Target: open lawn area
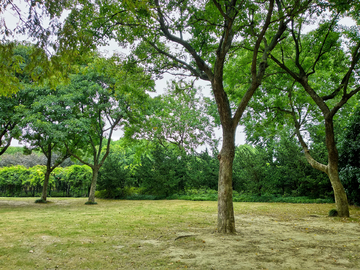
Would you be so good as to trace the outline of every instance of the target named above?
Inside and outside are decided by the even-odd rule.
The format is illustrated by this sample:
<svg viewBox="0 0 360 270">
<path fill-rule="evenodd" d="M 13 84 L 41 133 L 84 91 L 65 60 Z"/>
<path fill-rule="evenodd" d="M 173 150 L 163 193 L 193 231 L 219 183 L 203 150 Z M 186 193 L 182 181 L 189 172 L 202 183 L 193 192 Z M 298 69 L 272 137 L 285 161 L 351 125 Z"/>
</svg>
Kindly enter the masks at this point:
<svg viewBox="0 0 360 270">
<path fill-rule="evenodd" d="M 217 212 L 217 202 L 172 200 L 166 201 L 143 201 L 97 200 L 98 205 L 84 205 L 86 198 L 49 198 L 50 204 L 34 204 L 34 198 L 0 198 L 0 269 L 187 269 L 356 269 L 360 269 L 360 208 L 351 207 L 351 218 L 331 218 L 327 216 L 330 209 L 335 208 L 333 204 L 240 203 L 234 203 L 236 219 L 237 235 L 224 235 L 216 234 Z"/>
</svg>

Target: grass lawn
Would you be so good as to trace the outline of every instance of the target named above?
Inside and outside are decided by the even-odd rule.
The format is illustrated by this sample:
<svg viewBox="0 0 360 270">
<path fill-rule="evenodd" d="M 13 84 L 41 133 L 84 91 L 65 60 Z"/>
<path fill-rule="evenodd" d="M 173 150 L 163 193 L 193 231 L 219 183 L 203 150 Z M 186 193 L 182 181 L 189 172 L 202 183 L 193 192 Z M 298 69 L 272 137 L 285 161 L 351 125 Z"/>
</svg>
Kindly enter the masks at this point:
<svg viewBox="0 0 360 270">
<path fill-rule="evenodd" d="M 34 204 L 34 198 L 0 198 L 0 269 L 185 269 L 291 269 L 300 269 L 303 264 L 294 257 L 294 262 L 287 259 L 296 253 L 296 248 L 305 250 L 316 249 L 328 239 L 339 236 L 340 240 L 347 236 L 347 232 L 357 233 L 341 242 L 336 238 L 322 249 L 317 250 L 324 256 L 314 258 L 313 263 L 306 268 L 321 269 L 316 266 L 327 267 L 329 262 L 331 267 L 326 269 L 336 269 L 339 262 L 343 268 L 357 269 L 360 261 L 360 208 L 351 207 L 351 218 L 345 219 L 327 217 L 327 212 L 335 206 L 331 204 L 242 203 L 234 203 L 237 229 L 237 235 L 223 236 L 216 233 L 217 203 L 202 201 L 145 201 L 97 200 L 98 205 L 84 205 L 86 198 L 49 198 L 50 204 Z M 341 258 L 335 258 L 339 252 L 330 255 L 331 250 L 335 248 L 334 243 L 338 243 L 343 251 Z M 315 243 L 304 246 L 309 236 Z M 294 253 L 288 254 L 290 247 L 294 247 Z M 245 258 L 247 263 L 240 265 Z M 319 265 L 314 261 L 319 259 Z M 260 259 L 259 254 L 265 255 Z M 298 242 L 294 242 L 298 235 Z"/>
</svg>

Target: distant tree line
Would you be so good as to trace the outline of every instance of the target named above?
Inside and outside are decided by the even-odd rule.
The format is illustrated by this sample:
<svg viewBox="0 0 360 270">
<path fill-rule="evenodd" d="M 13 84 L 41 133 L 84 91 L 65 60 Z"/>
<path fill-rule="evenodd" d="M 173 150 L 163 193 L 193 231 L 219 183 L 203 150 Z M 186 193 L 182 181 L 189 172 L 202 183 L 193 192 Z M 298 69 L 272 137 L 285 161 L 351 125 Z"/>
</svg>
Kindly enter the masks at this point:
<svg viewBox="0 0 360 270">
<path fill-rule="evenodd" d="M 175 194 L 180 194 L 189 189 L 206 189 L 217 190 L 219 164 L 215 147 L 212 153 L 205 151 L 201 153 L 187 152 L 173 144 L 161 144 L 155 141 L 151 142 L 144 140 L 130 146 L 123 140 L 111 142 L 112 147 L 108 157 L 99 172 L 96 195 L 103 198 L 113 198 L 120 199 L 132 195 L 153 195 L 159 198 L 165 198 Z M 334 195 L 326 175 L 312 168 L 306 160 L 296 139 L 290 134 L 282 134 L 282 136 L 272 138 L 258 146 L 242 145 L 236 147 L 235 160 L 233 168 L 233 190 L 239 193 L 259 196 L 274 195 L 288 197 L 330 198 Z M 23 155 L 21 147 L 9 147 L 9 154 L 2 155 L 0 161 L 0 196 L 36 196 L 41 190 L 46 159 L 40 154 L 34 152 L 30 155 Z M 359 123 L 360 109 L 353 111 L 344 133 L 338 138 L 340 155 L 340 175 L 351 203 L 360 204 L 359 176 L 360 166 L 358 158 L 359 154 Z M 89 191 L 91 179 L 91 170 L 88 166 L 76 164 L 75 160 L 68 160 L 52 172 L 50 180 L 49 196 L 87 196 Z M 319 141 L 311 145 L 319 160 L 326 159 L 326 151 Z"/>
</svg>

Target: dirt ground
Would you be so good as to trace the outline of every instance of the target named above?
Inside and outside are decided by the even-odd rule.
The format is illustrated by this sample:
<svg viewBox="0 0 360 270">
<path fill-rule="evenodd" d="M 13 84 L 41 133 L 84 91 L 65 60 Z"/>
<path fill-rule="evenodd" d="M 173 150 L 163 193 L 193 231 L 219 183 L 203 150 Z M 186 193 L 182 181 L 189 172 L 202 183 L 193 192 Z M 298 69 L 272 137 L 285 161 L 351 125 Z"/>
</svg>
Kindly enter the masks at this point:
<svg viewBox="0 0 360 270">
<path fill-rule="evenodd" d="M 179 234 L 178 238 L 163 252 L 175 261 L 185 262 L 190 268 L 203 269 L 328 269 L 360 269 L 360 227 L 358 223 L 344 223 L 334 222 L 331 218 L 314 215 L 302 219 L 289 221 L 276 221 L 270 217 L 262 216 L 251 217 L 243 215 L 236 216 L 237 234 L 233 236 L 222 236 L 212 232 L 200 231 L 194 228 L 194 234 Z M 161 245 L 161 241 L 153 244 Z M 183 242 L 181 244 L 175 242 Z"/>
</svg>

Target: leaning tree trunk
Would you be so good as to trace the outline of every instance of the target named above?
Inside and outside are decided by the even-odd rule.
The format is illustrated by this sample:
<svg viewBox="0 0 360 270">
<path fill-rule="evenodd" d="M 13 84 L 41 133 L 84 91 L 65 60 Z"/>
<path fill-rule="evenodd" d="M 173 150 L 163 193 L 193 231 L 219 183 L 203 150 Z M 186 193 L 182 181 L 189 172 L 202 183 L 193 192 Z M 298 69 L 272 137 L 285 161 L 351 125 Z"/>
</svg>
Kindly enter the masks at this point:
<svg viewBox="0 0 360 270">
<path fill-rule="evenodd" d="M 91 185 L 89 195 L 88 202 L 86 203 L 95 203 L 95 197 L 96 185 L 98 176 L 99 168 L 98 166 L 96 166 L 92 167 L 93 174 L 92 177 Z"/>
<path fill-rule="evenodd" d="M 45 202 L 46 202 L 47 198 L 47 192 L 49 181 L 51 171 L 49 170 L 47 170 L 45 174 L 45 178 L 44 180 L 42 193 L 41 200 Z"/>
<path fill-rule="evenodd" d="M 235 130 L 227 130 L 223 126 L 223 145 L 218 157 L 220 164 L 219 168 L 218 191 L 218 224 L 217 231 L 220 233 L 235 233 L 235 222 L 233 204 L 233 200 L 232 193 L 233 195 L 232 182 L 232 172 L 233 162 L 235 154 Z"/>
<path fill-rule="evenodd" d="M 328 153 L 328 157 L 327 174 L 331 183 L 333 188 L 336 206 L 338 213 L 339 217 L 349 217 L 349 210 L 347 196 L 344 188 L 340 180 L 338 170 L 338 153 L 335 140 L 332 117 L 331 119 L 325 119 L 326 143 Z"/>
</svg>

